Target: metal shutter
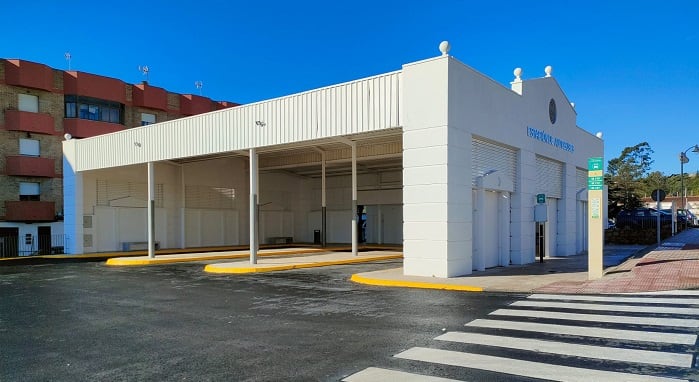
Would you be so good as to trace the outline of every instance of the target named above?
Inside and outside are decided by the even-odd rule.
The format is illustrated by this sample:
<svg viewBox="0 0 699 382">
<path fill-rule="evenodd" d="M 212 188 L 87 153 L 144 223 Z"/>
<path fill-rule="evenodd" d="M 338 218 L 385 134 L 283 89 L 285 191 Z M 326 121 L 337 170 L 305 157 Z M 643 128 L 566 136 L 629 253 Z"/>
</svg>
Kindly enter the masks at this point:
<svg viewBox="0 0 699 382">
<path fill-rule="evenodd" d="M 200 209 L 204 208 L 211 209 L 235 209 L 235 188 L 230 188 L 199 185 L 186 185 L 185 190 L 185 207 L 188 208 Z"/>
<path fill-rule="evenodd" d="M 145 201 L 148 201 L 148 188 L 147 183 L 141 183 L 120 181 L 108 180 L 97 180 L 97 206 L 111 206 L 112 201 L 121 199 L 132 198 Z M 164 205 L 164 184 L 155 184 L 155 207 L 162 208 Z"/>
<path fill-rule="evenodd" d="M 576 168 L 576 191 L 578 191 L 584 188 L 587 188 L 587 180 L 588 174 L 587 170 Z"/>
<path fill-rule="evenodd" d="M 477 138 L 472 138 L 472 186 L 476 188 L 476 178 L 487 171 L 493 170 L 497 170 L 497 174 L 508 178 L 513 182 L 515 193 L 518 189 L 516 173 L 517 159 L 517 154 L 516 150 Z"/>
<path fill-rule="evenodd" d="M 543 157 L 537 156 L 536 159 L 538 192 L 546 194 L 547 197 L 558 198 L 562 198 L 563 194 L 564 173 L 563 168 L 563 163 L 548 159 Z"/>
</svg>

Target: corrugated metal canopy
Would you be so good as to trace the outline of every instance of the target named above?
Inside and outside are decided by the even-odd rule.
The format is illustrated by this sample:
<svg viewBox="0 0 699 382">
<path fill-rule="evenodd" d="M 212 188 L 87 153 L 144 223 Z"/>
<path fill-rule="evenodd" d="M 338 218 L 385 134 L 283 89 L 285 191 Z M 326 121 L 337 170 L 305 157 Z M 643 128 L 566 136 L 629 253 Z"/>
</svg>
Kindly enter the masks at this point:
<svg viewBox="0 0 699 382">
<path fill-rule="evenodd" d="M 329 153 L 330 161 L 344 157 L 342 139 L 356 140 L 362 148 L 364 157 L 385 151 L 396 151 L 395 138 L 387 138 L 400 133 L 401 71 L 386 74 L 261 102 L 126 130 L 70 142 L 75 145 L 74 171 L 82 171 L 162 161 L 183 161 L 237 155 L 254 147 L 263 157 L 274 158 L 265 154 L 284 151 L 286 156 L 294 156 L 293 151 L 300 150 L 294 163 L 304 163 L 299 157 L 304 155 L 306 148 L 316 147 Z"/>
</svg>

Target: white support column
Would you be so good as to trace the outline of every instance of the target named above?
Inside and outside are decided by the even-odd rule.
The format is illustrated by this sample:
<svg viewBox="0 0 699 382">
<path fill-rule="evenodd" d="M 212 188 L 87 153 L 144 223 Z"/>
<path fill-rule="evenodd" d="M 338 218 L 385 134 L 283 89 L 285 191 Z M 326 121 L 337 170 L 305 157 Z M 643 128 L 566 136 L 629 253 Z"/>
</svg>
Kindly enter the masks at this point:
<svg viewBox="0 0 699 382">
<path fill-rule="evenodd" d="M 184 166 L 180 167 L 181 188 L 180 213 L 181 213 L 180 222 L 180 248 L 184 249 L 186 246 L 186 194 L 185 175 Z"/>
<path fill-rule="evenodd" d="M 326 235 L 327 229 L 327 212 L 326 208 L 327 204 L 326 197 L 326 153 L 323 151 L 321 151 L 322 166 L 321 189 L 321 218 L 322 222 L 321 227 L 321 239 L 322 247 L 326 247 L 326 241 L 327 237 Z"/>
<path fill-rule="evenodd" d="M 357 222 L 357 171 L 356 142 L 352 142 L 351 146 L 352 150 L 352 252 L 354 256 L 358 256 L 358 240 L 357 233 L 358 235 Z"/>
<path fill-rule="evenodd" d="M 402 66 L 401 107 L 403 130 L 403 232 L 404 274 L 431 277 L 454 277 L 472 273 L 473 267 L 472 238 L 473 211 L 472 188 L 472 135 L 470 130 L 473 122 L 464 118 L 469 113 L 461 112 L 464 104 L 468 103 L 468 93 L 460 91 L 464 83 L 471 83 L 462 64 L 445 55 L 438 58 Z"/>
<path fill-rule="evenodd" d="M 498 192 L 498 197 L 499 243 L 499 265 L 505 267 L 510 265 L 511 232 L 510 231 L 510 192 Z"/>
<path fill-rule="evenodd" d="M 384 220 L 382 208 L 382 204 L 379 204 L 378 207 L 377 219 L 378 237 L 378 244 L 383 244 L 384 228 L 383 220 Z"/>
<path fill-rule="evenodd" d="M 473 235 L 473 268 L 478 271 L 484 271 L 485 269 L 484 247 L 485 243 L 485 232 L 484 228 L 485 220 L 485 191 L 483 183 L 484 179 L 483 175 L 476 178 L 477 183 L 476 196 L 474 203 L 474 213 L 473 228 L 474 226 Z"/>
<path fill-rule="evenodd" d="M 63 172 L 64 218 L 64 227 L 65 239 L 64 250 L 66 254 L 82 254 L 84 251 L 83 200 L 83 174 L 75 170 L 75 140 L 69 139 L 63 142 Z"/>
<path fill-rule="evenodd" d="M 148 254 L 149 258 L 155 258 L 155 239 L 154 235 L 155 225 L 155 195 L 154 172 L 154 162 L 147 162 L 148 176 L 148 204 L 147 208 L 148 216 Z"/>
<path fill-rule="evenodd" d="M 249 246 L 250 258 L 250 264 L 257 264 L 258 238 L 258 215 L 257 211 L 258 205 L 258 187 L 259 183 L 258 174 L 258 157 L 255 148 L 251 148 L 249 153 L 250 193 L 250 216 L 249 220 L 250 242 Z"/>
</svg>

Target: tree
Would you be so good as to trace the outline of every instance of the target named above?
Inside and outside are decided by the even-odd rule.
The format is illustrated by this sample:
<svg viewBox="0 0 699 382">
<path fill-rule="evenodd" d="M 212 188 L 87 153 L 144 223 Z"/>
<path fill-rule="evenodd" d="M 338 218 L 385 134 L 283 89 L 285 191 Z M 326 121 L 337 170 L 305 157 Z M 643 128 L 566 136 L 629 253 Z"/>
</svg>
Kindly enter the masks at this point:
<svg viewBox="0 0 699 382">
<path fill-rule="evenodd" d="M 658 171 L 655 171 L 648 174 L 642 181 L 643 188 L 643 192 L 642 196 L 646 197 L 651 195 L 654 190 L 660 189 L 666 192 L 668 195 L 671 194 L 670 178 L 664 176 L 662 172 Z"/>
<path fill-rule="evenodd" d="M 642 142 L 634 146 L 624 148 L 620 156 L 609 161 L 605 178 L 605 183 L 609 186 L 608 199 L 610 216 L 616 216 L 621 209 L 633 209 L 641 206 L 640 196 L 643 192 L 643 185 L 642 180 L 644 176 L 650 169 L 652 162 L 651 155 L 653 151 L 647 142 Z"/>
</svg>

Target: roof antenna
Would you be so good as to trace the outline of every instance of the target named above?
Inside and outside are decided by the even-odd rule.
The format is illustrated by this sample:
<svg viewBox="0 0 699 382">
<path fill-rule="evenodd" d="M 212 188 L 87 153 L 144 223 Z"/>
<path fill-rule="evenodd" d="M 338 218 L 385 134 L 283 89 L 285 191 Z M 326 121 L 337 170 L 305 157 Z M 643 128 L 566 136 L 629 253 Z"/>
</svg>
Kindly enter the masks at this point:
<svg viewBox="0 0 699 382">
<path fill-rule="evenodd" d="M 202 96 L 202 92 L 203 82 L 201 81 L 195 81 L 194 83 L 196 88 L 199 90 L 199 95 Z"/>
<path fill-rule="evenodd" d="M 65 52 L 64 56 L 67 62 L 68 67 L 68 71 L 72 70 L 71 69 L 71 56 L 70 52 Z"/>
<path fill-rule="evenodd" d="M 150 81 L 149 80 L 149 67 L 146 65 L 142 66 L 139 66 L 138 69 L 146 78 L 146 82 Z"/>
</svg>

